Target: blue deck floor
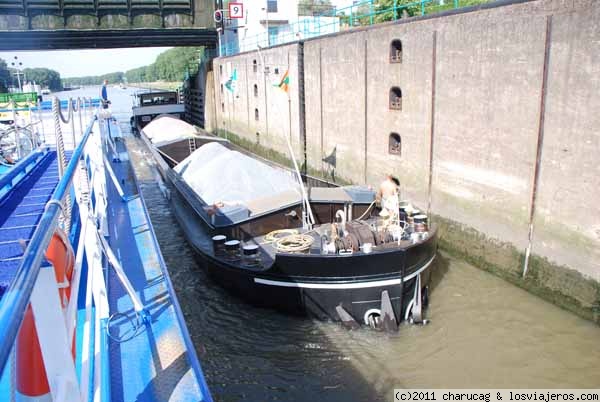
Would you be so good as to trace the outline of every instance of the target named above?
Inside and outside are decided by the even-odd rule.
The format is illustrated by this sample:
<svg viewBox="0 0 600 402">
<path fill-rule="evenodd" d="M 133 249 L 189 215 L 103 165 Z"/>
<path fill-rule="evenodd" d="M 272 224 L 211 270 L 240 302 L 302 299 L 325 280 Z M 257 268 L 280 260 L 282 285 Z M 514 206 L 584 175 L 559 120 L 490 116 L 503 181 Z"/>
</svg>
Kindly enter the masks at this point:
<svg viewBox="0 0 600 402">
<path fill-rule="evenodd" d="M 0 200 L 0 299 L 10 284 L 22 259 L 23 250 L 19 240 L 29 241 L 43 213 L 46 202 L 50 199 L 59 180 L 57 158 L 56 151 L 49 151 L 17 186 Z M 70 156 L 70 151 L 66 154 Z"/>
<path fill-rule="evenodd" d="M 210 397 L 183 319 L 142 198 L 137 196 L 139 191 L 133 170 L 128 160 L 125 146 L 122 141 L 116 141 L 117 150 L 121 156 L 121 162 L 113 162 L 112 166 L 128 200 L 121 200 L 113 183 L 109 180 L 107 187 L 109 200 L 107 213 L 110 230 L 109 244 L 121 262 L 129 279 L 150 316 L 150 322 L 132 339 L 122 342 L 111 339 L 109 343 L 111 386 L 111 401 L 211 401 Z M 107 287 L 110 311 L 122 313 L 131 318 L 133 314 L 133 304 L 113 270 L 108 270 Z M 131 329 L 130 321 L 121 316 L 111 327 L 111 333 L 124 334 Z M 118 128 L 114 122 L 110 127 L 113 134 L 118 133 Z"/>
</svg>

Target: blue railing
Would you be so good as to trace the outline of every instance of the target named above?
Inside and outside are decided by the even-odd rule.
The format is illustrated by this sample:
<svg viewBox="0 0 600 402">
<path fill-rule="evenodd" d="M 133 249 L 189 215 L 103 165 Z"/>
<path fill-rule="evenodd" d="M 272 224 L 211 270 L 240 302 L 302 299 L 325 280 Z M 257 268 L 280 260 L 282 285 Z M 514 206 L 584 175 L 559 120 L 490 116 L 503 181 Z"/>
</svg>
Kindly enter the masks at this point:
<svg viewBox="0 0 600 402">
<path fill-rule="evenodd" d="M 220 56 L 226 56 L 246 51 L 255 50 L 261 47 L 268 47 L 343 31 L 357 27 L 371 25 L 383 22 L 392 21 L 409 16 L 422 15 L 489 2 L 490 0 L 417 0 L 412 2 L 405 0 L 394 0 L 391 7 L 387 6 L 390 2 L 383 3 L 377 0 L 364 0 L 347 7 L 339 8 L 332 7 L 330 11 L 308 16 L 299 16 L 296 22 L 289 24 L 276 26 L 277 33 L 267 32 L 242 39 L 238 38 L 220 44 Z M 235 29 L 235 26 L 231 26 L 227 29 Z M 268 13 L 264 16 L 268 20 Z"/>
<path fill-rule="evenodd" d="M 35 165 L 39 159 L 43 158 L 47 153 L 48 147 L 43 147 L 45 148 L 35 150 L 24 158 L 20 160 L 6 173 L 0 177 L 0 199 L 16 185 L 21 178 L 26 176 L 31 171 L 31 167 Z M 16 182 L 15 179 L 19 179 Z"/>
<path fill-rule="evenodd" d="M 70 186 L 84 148 L 91 134 L 96 117 L 94 117 L 88 126 L 78 146 L 74 151 L 70 161 L 50 200 L 47 204 L 44 212 L 25 252 L 21 264 L 11 285 L 0 301 L 0 373 L 2 373 L 8 360 L 32 294 L 44 255 L 55 229 L 61 209 L 60 204 Z"/>
</svg>

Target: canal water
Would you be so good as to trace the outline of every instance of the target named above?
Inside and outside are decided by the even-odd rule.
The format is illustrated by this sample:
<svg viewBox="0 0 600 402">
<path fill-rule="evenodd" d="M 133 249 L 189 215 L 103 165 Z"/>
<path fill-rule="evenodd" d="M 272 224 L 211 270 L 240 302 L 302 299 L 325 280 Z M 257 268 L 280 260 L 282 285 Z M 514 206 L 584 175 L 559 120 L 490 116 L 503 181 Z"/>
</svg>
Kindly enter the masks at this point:
<svg viewBox="0 0 600 402">
<path fill-rule="evenodd" d="M 157 184 L 158 175 L 143 143 L 129 135 L 127 141 L 148 209 L 180 303 L 215 401 L 393 401 L 393 388 L 600 388 L 600 328 L 466 263 L 440 254 L 427 317 L 432 321 L 426 326 L 403 325 L 398 334 L 390 335 L 366 329 L 347 331 L 337 324 L 287 316 L 273 311 L 250 306 L 220 288 L 208 278 L 185 239 Z M 110 89 L 108 93 L 124 133 L 128 133 L 132 90 Z M 71 92 L 59 96 L 80 96 L 82 92 Z M 85 91 L 96 97 L 98 88 Z"/>
</svg>

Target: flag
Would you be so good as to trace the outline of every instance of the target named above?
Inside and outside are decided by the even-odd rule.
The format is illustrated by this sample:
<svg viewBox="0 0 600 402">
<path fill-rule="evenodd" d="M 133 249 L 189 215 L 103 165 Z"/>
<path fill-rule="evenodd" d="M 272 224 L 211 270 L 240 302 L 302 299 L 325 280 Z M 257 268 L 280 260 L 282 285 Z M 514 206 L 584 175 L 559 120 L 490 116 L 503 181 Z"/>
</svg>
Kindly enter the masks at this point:
<svg viewBox="0 0 600 402">
<path fill-rule="evenodd" d="M 287 69 L 281 80 L 279 84 L 273 85 L 278 87 L 287 93 L 289 92 L 289 85 L 290 81 L 288 73 L 288 71 Z"/>
<path fill-rule="evenodd" d="M 225 86 L 230 92 L 234 93 L 235 90 L 237 85 L 237 69 L 234 68 L 232 74 L 225 84 Z"/>
</svg>

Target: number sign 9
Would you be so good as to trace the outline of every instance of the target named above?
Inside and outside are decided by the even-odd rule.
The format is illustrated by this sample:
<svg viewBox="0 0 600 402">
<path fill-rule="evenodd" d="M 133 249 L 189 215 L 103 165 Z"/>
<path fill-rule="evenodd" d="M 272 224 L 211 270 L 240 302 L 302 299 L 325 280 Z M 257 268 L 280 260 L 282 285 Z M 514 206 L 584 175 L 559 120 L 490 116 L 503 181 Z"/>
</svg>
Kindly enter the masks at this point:
<svg viewBox="0 0 600 402">
<path fill-rule="evenodd" d="M 243 3 L 234 3 L 230 2 L 229 5 L 229 18 L 243 18 Z"/>
</svg>

